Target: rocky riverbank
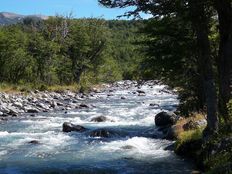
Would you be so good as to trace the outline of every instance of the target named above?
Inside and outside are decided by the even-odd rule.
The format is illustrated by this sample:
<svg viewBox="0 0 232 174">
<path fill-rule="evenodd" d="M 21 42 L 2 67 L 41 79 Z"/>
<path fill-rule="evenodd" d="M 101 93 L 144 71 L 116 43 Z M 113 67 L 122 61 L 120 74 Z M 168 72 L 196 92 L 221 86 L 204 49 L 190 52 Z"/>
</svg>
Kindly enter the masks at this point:
<svg viewBox="0 0 232 174">
<path fill-rule="evenodd" d="M 64 110 L 65 111 L 73 109 L 85 108 L 94 107 L 94 106 L 87 105 L 83 102 L 87 99 L 100 97 L 97 94 L 106 91 L 108 97 L 113 96 L 114 89 L 117 88 L 127 89 L 133 86 L 137 86 L 138 90 L 131 92 L 135 95 L 142 96 L 146 95 L 144 91 L 140 90 L 140 86 L 145 83 L 151 86 L 155 85 L 159 83 L 158 81 L 139 82 L 133 81 L 124 81 L 123 83 L 105 84 L 98 88 L 94 88 L 87 94 L 78 92 L 74 92 L 70 90 L 65 90 L 61 92 L 42 91 L 34 90 L 36 91 L 31 91 L 27 93 L 10 93 L 0 92 L 0 120 L 4 120 L 11 117 L 16 117 L 24 114 L 28 114 L 32 116 L 38 113 L 43 112 L 47 112 Z M 122 96 L 121 99 L 125 100 L 126 98 Z M 167 89 L 162 92 L 169 92 Z M 156 107 L 159 105 L 153 105 Z"/>
<path fill-rule="evenodd" d="M 0 115 L 1 119 L 3 119 L 7 117 L 16 117 L 26 113 L 31 115 L 32 116 L 36 114 L 37 113 L 43 112 L 47 112 L 59 110 L 68 110 L 80 107 L 90 107 L 88 106 L 83 104 L 82 102 L 84 98 L 88 97 L 87 95 L 80 93 L 75 93 L 69 90 L 61 92 L 51 92 L 45 91 L 43 92 L 35 90 L 37 91 L 32 91 L 27 94 L 23 93 L 0 93 Z"/>
</svg>

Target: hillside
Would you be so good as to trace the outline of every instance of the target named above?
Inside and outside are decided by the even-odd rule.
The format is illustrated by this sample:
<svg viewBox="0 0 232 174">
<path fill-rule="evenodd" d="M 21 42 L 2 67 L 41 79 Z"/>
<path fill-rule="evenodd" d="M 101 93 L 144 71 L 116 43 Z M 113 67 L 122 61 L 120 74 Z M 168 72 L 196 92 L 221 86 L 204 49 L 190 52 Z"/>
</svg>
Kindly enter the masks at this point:
<svg viewBox="0 0 232 174">
<path fill-rule="evenodd" d="M 7 12 L 0 12 L 0 25 L 6 25 L 15 24 L 21 22 L 26 18 L 36 18 L 44 20 L 48 19 L 48 17 L 47 16 L 39 15 L 24 15 L 18 14 Z"/>
</svg>

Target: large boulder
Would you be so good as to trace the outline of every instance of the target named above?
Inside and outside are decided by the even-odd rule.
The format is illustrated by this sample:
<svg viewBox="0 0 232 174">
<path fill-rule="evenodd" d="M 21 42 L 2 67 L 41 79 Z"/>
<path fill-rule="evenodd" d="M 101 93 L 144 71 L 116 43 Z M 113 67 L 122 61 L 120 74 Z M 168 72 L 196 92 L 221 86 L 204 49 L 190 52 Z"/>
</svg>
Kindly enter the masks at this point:
<svg viewBox="0 0 232 174">
<path fill-rule="evenodd" d="M 79 125 L 75 125 L 71 123 L 67 122 L 63 123 L 63 132 L 70 132 L 74 131 L 78 132 L 82 132 L 86 130 L 88 130 L 84 127 Z"/>
<path fill-rule="evenodd" d="M 155 122 L 156 126 L 163 126 L 161 127 L 166 126 L 170 126 L 174 125 L 177 121 L 177 116 L 173 113 L 163 112 L 158 113 L 155 117 Z"/>
</svg>

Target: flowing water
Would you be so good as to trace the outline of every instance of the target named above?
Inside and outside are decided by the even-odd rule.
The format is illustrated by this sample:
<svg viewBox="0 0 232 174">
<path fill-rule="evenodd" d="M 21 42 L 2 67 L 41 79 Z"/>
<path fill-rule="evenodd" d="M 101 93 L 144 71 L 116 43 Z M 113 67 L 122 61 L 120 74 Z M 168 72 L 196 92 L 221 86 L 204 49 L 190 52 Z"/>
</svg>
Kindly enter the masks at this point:
<svg viewBox="0 0 232 174">
<path fill-rule="evenodd" d="M 146 96 L 139 96 L 133 92 L 139 89 L 134 85 L 124 86 L 125 82 L 118 82 L 118 85 L 110 88 L 112 96 L 106 96 L 110 93 L 107 89 L 104 92 L 98 93 L 83 102 L 96 107 L 73 110 L 66 113 L 64 111 L 49 113 L 44 113 L 34 117 L 25 116 L 20 119 L 10 120 L 4 123 L 0 124 L 0 174 L 22 174 L 26 173 L 30 174 L 39 173 L 113 173 L 126 174 L 143 173 L 147 174 L 152 173 L 162 174 L 171 173 L 190 173 L 194 166 L 189 162 L 184 160 L 176 156 L 173 152 L 164 150 L 164 148 L 173 143 L 166 140 L 159 139 L 159 133 L 156 129 L 154 122 L 154 116 L 162 110 L 173 110 L 178 103 L 177 96 L 160 91 L 166 86 L 160 85 L 156 85 L 151 87 L 148 83 L 141 86 L 141 90 L 146 91 Z M 81 125 L 91 130 L 99 128 L 107 128 L 116 132 L 117 135 L 110 138 L 90 137 L 87 133 L 74 132 L 66 133 L 62 132 L 62 124 L 65 122 L 71 122 L 75 124 Z M 114 121 L 102 122 L 103 123 L 90 122 L 91 118 L 103 115 Z M 152 102 L 160 105 L 160 108 L 149 106 Z M 28 144 L 33 140 L 38 140 L 40 144 Z M 121 99 L 122 96 L 127 99 Z"/>
</svg>

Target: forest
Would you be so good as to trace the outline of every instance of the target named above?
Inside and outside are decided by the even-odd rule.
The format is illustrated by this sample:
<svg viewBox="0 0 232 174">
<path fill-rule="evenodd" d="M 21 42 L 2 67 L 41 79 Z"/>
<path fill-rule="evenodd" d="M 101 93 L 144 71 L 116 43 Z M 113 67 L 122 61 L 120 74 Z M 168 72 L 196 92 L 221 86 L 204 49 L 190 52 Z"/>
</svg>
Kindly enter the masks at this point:
<svg viewBox="0 0 232 174">
<path fill-rule="evenodd" d="M 48 85 L 65 85 L 80 84 L 85 85 L 103 82 L 112 82 L 124 79 L 133 79 L 138 78 L 137 66 L 142 56 L 137 47 L 134 43 L 139 41 L 141 37 L 136 35 L 139 28 L 143 25 L 143 21 L 130 21 L 116 20 L 108 21 L 101 19 L 73 19 L 66 17 L 56 16 L 58 17 L 51 17 L 47 20 L 41 20 L 34 18 L 25 18 L 22 23 L 0 27 L 0 47 L 1 51 L 0 62 L 1 69 L 0 82 L 8 84 L 25 84 L 40 88 L 39 84 L 44 86 Z"/>
</svg>

